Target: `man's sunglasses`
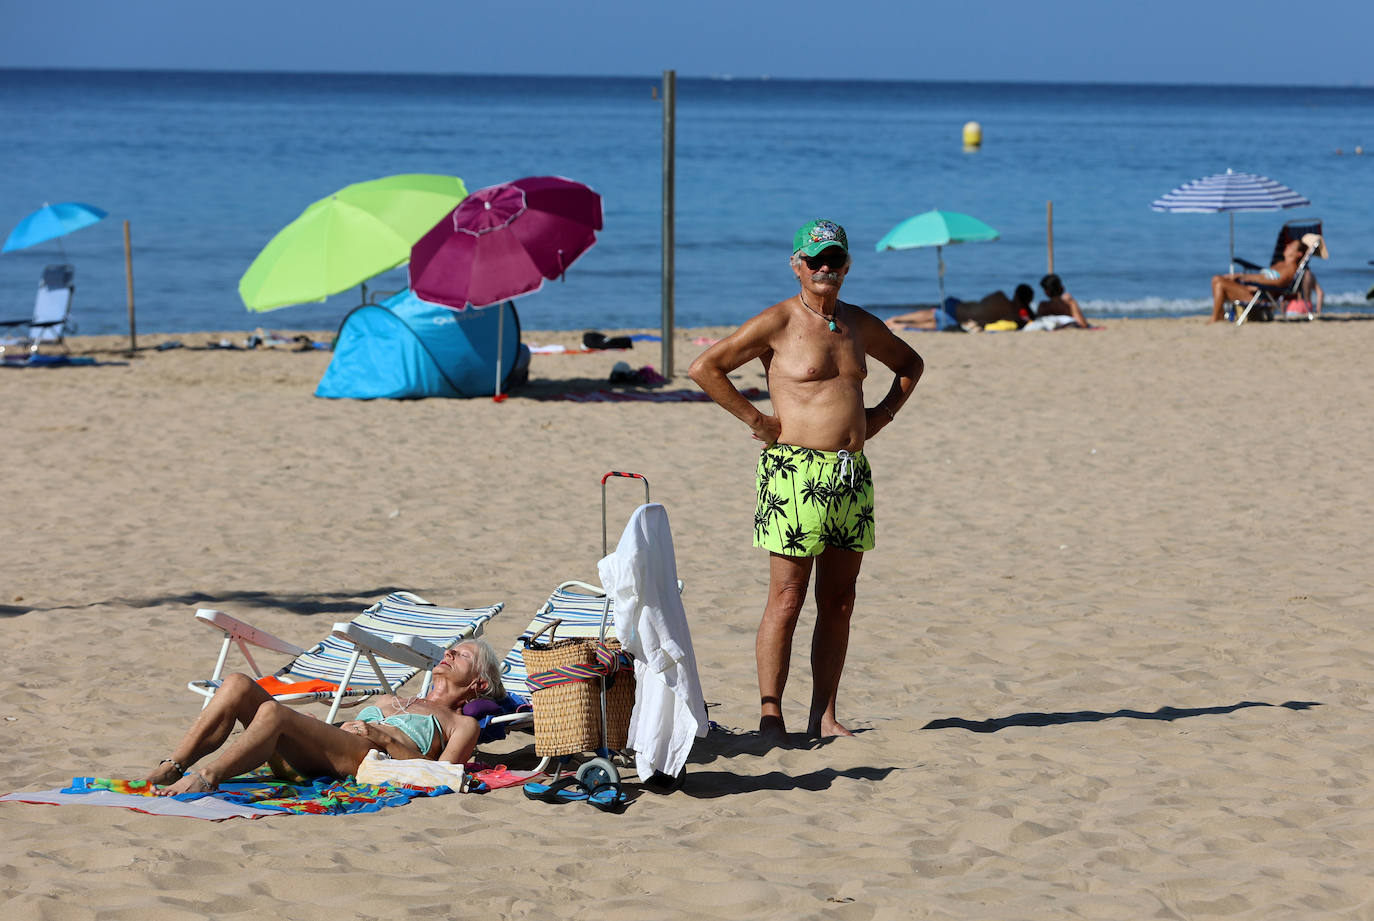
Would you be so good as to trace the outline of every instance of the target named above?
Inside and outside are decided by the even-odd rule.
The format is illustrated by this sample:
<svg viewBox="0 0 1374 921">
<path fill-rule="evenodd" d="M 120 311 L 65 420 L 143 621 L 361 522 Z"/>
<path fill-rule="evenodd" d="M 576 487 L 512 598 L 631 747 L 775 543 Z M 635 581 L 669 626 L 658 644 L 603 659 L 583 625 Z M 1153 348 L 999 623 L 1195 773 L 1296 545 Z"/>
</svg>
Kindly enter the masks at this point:
<svg viewBox="0 0 1374 921">
<path fill-rule="evenodd" d="M 838 247 L 828 247 L 816 255 L 810 256 L 803 254 L 801 258 L 810 270 L 815 271 L 824 266 L 837 270 L 846 264 L 847 258 L 843 250 Z"/>
</svg>

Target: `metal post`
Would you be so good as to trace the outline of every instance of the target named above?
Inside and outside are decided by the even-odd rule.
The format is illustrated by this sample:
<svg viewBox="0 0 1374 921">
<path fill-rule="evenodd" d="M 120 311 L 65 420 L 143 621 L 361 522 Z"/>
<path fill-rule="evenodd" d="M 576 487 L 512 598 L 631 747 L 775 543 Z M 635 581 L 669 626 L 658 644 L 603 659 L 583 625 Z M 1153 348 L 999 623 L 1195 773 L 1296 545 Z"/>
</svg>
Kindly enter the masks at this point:
<svg viewBox="0 0 1374 921">
<path fill-rule="evenodd" d="M 127 219 L 123 223 L 124 246 L 125 251 L 127 303 L 130 345 L 130 351 L 137 351 L 136 336 L 134 286 L 132 267 L 130 224 Z"/>
<path fill-rule="evenodd" d="M 674 376 L 673 353 L 674 325 L 674 200 L 675 152 L 675 70 L 664 70 L 663 76 L 662 104 L 663 108 L 662 227 L 661 331 L 662 373 L 664 377 L 670 379 Z"/>
</svg>

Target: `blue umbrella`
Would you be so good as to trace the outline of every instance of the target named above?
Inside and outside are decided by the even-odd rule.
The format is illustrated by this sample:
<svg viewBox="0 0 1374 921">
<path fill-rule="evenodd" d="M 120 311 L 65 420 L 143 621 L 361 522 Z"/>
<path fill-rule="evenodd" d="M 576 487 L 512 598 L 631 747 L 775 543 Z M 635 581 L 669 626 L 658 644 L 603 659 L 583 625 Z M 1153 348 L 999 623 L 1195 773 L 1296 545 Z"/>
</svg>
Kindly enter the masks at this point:
<svg viewBox="0 0 1374 921">
<path fill-rule="evenodd" d="M 91 205 L 79 202 L 63 202 L 53 205 L 47 204 L 22 219 L 11 232 L 0 250 L 6 252 L 22 249 L 63 236 L 98 222 L 107 216 L 107 212 Z"/>
<path fill-rule="evenodd" d="M 1216 174 L 1188 182 L 1151 203 L 1151 208 L 1159 212 L 1182 213 L 1228 213 L 1230 217 L 1230 257 L 1234 271 L 1234 212 L 1266 212 L 1311 205 L 1311 201 L 1281 183 L 1264 176 L 1246 173 L 1236 173 L 1229 169 L 1223 174 Z"/>
</svg>

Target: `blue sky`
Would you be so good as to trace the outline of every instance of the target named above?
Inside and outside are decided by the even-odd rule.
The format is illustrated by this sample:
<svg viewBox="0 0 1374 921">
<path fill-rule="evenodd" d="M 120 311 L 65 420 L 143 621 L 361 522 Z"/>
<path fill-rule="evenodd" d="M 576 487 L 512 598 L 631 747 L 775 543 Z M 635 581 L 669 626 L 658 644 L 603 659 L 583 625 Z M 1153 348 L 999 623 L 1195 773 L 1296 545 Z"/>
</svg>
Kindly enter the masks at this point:
<svg viewBox="0 0 1374 921">
<path fill-rule="evenodd" d="M 680 76 L 990 80 L 1010 81 L 1374 85 L 1374 0 L 1325 0 L 1321 3 L 1263 1 L 1155 0 L 1140 4 L 1111 0 L 968 0 L 934 3 L 911 0 L 844 0 L 826 3 L 767 0 L 695 0 L 668 4 L 651 0 L 413 0 L 391 4 L 370 0 L 246 0 L 210 3 L 181 0 L 65 0 L 56 6 L 23 0 L 0 0 L 0 66 L 603 75 L 647 75 L 674 68 Z"/>
</svg>

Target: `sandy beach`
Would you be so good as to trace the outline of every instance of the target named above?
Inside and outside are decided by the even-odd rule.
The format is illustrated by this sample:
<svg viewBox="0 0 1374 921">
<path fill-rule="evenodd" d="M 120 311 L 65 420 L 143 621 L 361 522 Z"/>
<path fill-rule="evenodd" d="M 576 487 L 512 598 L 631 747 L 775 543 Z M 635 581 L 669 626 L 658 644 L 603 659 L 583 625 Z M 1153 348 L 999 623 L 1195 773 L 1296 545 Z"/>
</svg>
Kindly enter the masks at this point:
<svg viewBox="0 0 1374 921">
<path fill-rule="evenodd" d="M 594 577 L 601 546 L 600 475 L 612 469 L 642 472 L 668 510 L 710 717 L 722 728 L 697 743 L 684 790 L 664 797 L 638 791 L 624 815 L 527 801 L 518 788 L 424 799 L 371 815 L 194 821 L 99 807 L 0 804 L 0 898 L 10 919 L 377 918 L 890 919 L 1374 918 L 1374 719 L 1368 514 L 1374 487 L 1361 467 L 1374 452 L 1374 410 L 1357 390 L 1374 348 L 1374 321 L 1209 326 L 1192 319 L 1107 321 L 1099 332 L 909 334 L 928 371 L 902 414 L 868 448 L 877 483 L 878 548 L 866 557 L 839 711 L 859 737 L 785 750 L 758 744 L 753 642 L 766 584 L 765 556 L 750 547 L 756 445 L 744 427 L 711 403 L 575 403 L 548 397 L 601 385 L 616 361 L 659 366 L 656 342 L 622 352 L 534 356 L 531 385 L 499 405 L 489 399 L 357 402 L 313 398 L 328 352 L 152 349 L 172 336 L 143 336 L 133 357 L 116 337 L 74 340 L 97 366 L 0 371 L 8 424 L 0 455 L 9 477 L 8 534 L 0 544 L 0 792 L 59 788 L 76 776 L 139 777 L 167 753 L 200 704 L 184 685 L 213 667 L 218 638 L 191 619 L 196 606 L 213 606 L 304 643 L 391 590 L 405 588 L 443 605 L 507 604 L 487 634 L 504 651 L 558 580 Z M 794 730 L 803 726 L 809 690 L 807 606 L 785 705 Z M 686 365 L 720 329 L 678 331 L 676 389 L 690 389 Z M 529 767 L 533 740 L 527 735 L 480 750 L 483 761 Z M 639 497 L 628 483 L 610 494 L 612 542 Z M 577 344 L 581 333 L 525 331 L 526 342 Z M 766 386 L 756 365 L 739 374 L 740 386 Z M 891 379 L 880 369 L 869 378 L 870 403 Z M 219 335 L 175 336 L 192 347 Z"/>
</svg>

